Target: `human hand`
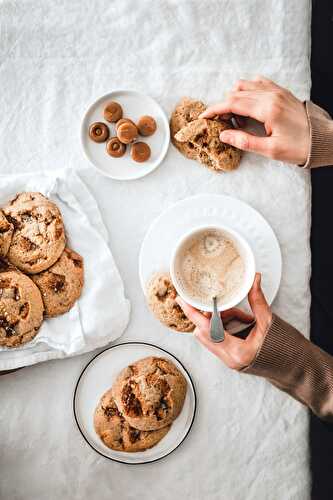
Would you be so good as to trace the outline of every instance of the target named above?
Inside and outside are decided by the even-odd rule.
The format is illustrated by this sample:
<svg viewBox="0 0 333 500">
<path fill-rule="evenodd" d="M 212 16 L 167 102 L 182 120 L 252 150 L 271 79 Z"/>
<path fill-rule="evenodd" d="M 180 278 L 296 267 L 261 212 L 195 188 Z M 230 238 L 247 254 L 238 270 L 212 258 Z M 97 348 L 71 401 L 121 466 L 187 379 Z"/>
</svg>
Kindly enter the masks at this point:
<svg viewBox="0 0 333 500">
<path fill-rule="evenodd" d="M 245 340 L 232 335 L 225 331 L 225 341 L 218 343 L 213 343 L 210 339 L 210 319 L 203 314 L 186 303 L 179 296 L 175 299 L 186 315 L 196 326 L 194 334 L 199 341 L 214 354 L 218 357 L 230 368 L 240 370 L 251 364 L 254 361 L 255 357 L 263 342 L 268 329 L 272 321 L 272 313 L 268 305 L 261 289 L 261 275 L 257 273 L 252 287 L 248 296 L 249 301 L 254 317 L 238 309 L 234 308 L 221 313 L 221 317 L 225 322 L 233 318 L 237 318 L 247 323 L 252 322 L 254 318 L 257 322 Z"/>
<path fill-rule="evenodd" d="M 217 115 L 222 115 L 232 113 L 253 118 L 264 124 L 267 136 L 259 137 L 239 129 L 235 130 L 229 129 L 222 132 L 220 136 L 221 141 L 246 151 L 251 151 L 270 158 L 300 165 L 306 164 L 310 146 L 310 131 L 306 112 L 304 104 L 289 91 L 279 86 L 270 80 L 260 76 L 251 81 L 241 79 L 237 82 L 225 101 L 208 108 L 200 117 L 205 118 L 211 118 Z"/>
</svg>

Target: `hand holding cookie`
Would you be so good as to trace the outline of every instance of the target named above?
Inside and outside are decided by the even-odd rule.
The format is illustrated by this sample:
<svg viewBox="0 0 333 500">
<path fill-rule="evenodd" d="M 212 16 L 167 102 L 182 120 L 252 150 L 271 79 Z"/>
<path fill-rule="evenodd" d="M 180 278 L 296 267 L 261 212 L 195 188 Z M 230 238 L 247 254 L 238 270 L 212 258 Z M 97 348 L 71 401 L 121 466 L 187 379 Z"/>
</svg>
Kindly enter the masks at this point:
<svg viewBox="0 0 333 500">
<path fill-rule="evenodd" d="M 204 115 L 206 107 L 204 103 L 193 99 L 183 98 L 172 113 L 170 123 L 171 139 L 176 148 L 186 157 L 190 159 L 196 160 L 214 172 L 222 172 L 234 170 L 239 166 L 241 155 L 240 150 L 232 146 L 221 142 L 220 137 L 222 131 L 233 127 L 231 120 L 220 120 L 215 117 L 208 117 L 213 119 L 199 118 Z"/>
<path fill-rule="evenodd" d="M 270 158 L 303 166 L 307 159 L 310 146 L 310 140 L 309 125 L 304 104 L 289 91 L 281 87 L 275 83 L 263 77 L 258 77 L 252 81 L 239 80 L 224 102 L 212 106 L 202 113 L 200 117 L 210 119 L 217 115 L 223 115 L 227 113 L 232 113 L 253 118 L 263 123 L 266 130 L 267 137 L 258 137 L 242 130 L 225 130 L 220 135 L 221 141 L 245 151 L 251 151 Z"/>
</svg>

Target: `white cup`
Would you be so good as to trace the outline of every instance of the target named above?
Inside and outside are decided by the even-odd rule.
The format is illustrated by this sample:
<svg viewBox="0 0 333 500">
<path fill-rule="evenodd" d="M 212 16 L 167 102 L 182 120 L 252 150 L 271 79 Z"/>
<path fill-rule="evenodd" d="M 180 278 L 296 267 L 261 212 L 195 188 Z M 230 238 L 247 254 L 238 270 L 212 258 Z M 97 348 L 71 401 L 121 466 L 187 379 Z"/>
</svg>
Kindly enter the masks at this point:
<svg viewBox="0 0 333 500">
<path fill-rule="evenodd" d="M 237 292 L 229 302 L 222 303 L 218 302 L 218 307 L 219 311 L 224 311 L 236 306 L 246 297 L 253 283 L 255 275 L 255 262 L 254 255 L 248 243 L 240 234 L 224 225 L 215 225 L 213 226 L 199 226 L 184 235 L 177 243 L 172 254 L 170 266 L 170 273 L 172 281 L 178 294 L 183 300 L 197 309 L 210 312 L 213 310 L 213 306 L 207 306 L 206 304 L 198 302 L 186 293 L 177 278 L 177 269 L 181 251 L 190 239 L 199 234 L 210 230 L 222 232 L 233 243 L 244 263 L 245 272 L 242 284 Z"/>
</svg>

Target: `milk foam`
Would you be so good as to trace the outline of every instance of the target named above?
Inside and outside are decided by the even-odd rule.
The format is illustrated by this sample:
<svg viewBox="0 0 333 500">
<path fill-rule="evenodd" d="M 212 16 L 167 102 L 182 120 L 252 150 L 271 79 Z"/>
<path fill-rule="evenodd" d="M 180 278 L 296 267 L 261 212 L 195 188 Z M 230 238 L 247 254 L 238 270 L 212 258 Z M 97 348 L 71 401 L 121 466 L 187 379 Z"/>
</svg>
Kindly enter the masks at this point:
<svg viewBox="0 0 333 500">
<path fill-rule="evenodd" d="M 232 300 L 242 286 L 245 274 L 245 265 L 234 243 L 222 231 L 214 230 L 205 230 L 198 234 L 194 235 L 186 241 L 178 254 L 176 272 L 177 281 L 184 292 L 194 300 L 203 303 L 204 305 L 211 306 L 213 297 L 217 296 L 219 305 L 224 304 Z"/>
</svg>

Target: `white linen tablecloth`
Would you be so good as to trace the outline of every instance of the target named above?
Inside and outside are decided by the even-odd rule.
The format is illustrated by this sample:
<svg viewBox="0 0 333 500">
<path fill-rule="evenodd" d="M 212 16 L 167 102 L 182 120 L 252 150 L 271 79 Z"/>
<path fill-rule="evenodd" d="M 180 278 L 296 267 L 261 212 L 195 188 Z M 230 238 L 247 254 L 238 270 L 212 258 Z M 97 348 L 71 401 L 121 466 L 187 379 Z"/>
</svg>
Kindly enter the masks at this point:
<svg viewBox="0 0 333 500">
<path fill-rule="evenodd" d="M 0 129 L 1 173 L 36 172 L 42 169 L 75 167 L 96 198 L 109 234 L 110 246 L 132 305 L 131 321 L 122 339 L 153 342 L 173 352 L 190 370 L 198 391 L 198 412 L 192 431 L 184 444 L 166 459 L 148 466 L 129 467 L 108 461 L 90 449 L 76 429 L 72 414 L 72 394 L 77 377 L 92 354 L 39 364 L 0 378 L 0 500 L 83 500 L 116 498 L 120 500 L 148 499 L 235 500 L 305 500 L 309 498 L 308 425 L 306 409 L 262 380 L 230 371 L 190 337 L 171 333 L 148 314 L 138 279 L 138 253 L 145 232 L 155 217 L 172 203 L 187 196 L 203 192 L 229 194 L 249 202 L 265 216 L 278 236 L 283 253 L 283 273 L 281 287 L 273 309 L 307 334 L 309 326 L 310 224 L 310 184 L 308 172 L 249 154 L 244 155 L 241 167 L 233 173 L 218 176 L 184 158 L 171 146 L 163 165 L 148 177 L 132 182 L 116 182 L 96 174 L 83 156 L 79 140 L 80 122 L 87 105 L 97 97 L 115 88 L 133 88 L 153 96 L 169 114 L 179 98 L 186 94 L 210 102 L 220 99 L 237 78 L 264 74 L 289 88 L 302 99 L 308 98 L 310 86 L 309 55 L 310 0 L 148 0 L 94 1 L 9 0 L 0 2 Z"/>
</svg>

